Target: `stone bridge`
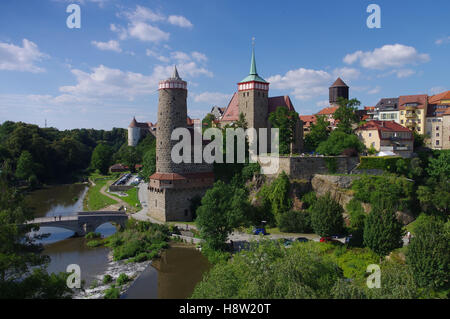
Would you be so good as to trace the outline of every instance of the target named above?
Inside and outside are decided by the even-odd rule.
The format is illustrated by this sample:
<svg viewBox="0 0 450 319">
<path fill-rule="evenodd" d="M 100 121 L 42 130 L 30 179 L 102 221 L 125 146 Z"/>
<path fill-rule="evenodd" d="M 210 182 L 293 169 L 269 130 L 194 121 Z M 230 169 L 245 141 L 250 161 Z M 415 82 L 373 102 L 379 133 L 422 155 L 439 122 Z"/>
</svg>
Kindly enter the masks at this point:
<svg viewBox="0 0 450 319">
<path fill-rule="evenodd" d="M 128 220 L 128 216 L 125 212 L 109 211 L 100 211 L 98 212 L 79 212 L 74 215 L 64 216 L 57 216 L 38 218 L 28 222 L 28 224 L 36 224 L 42 227 L 55 227 L 67 229 L 75 232 L 75 235 L 82 236 L 90 232 L 94 232 L 98 227 L 105 223 L 113 223 L 121 227 L 125 227 L 126 221 Z"/>
</svg>

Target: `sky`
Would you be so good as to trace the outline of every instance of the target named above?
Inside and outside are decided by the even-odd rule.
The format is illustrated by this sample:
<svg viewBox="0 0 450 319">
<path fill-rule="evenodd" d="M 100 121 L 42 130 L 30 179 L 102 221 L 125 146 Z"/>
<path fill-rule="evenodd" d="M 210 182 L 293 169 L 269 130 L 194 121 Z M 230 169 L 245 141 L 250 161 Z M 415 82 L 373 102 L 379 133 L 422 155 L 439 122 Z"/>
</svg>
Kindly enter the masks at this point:
<svg viewBox="0 0 450 319">
<path fill-rule="evenodd" d="M 328 104 L 328 88 L 339 75 L 350 87 L 350 97 L 361 101 L 361 107 L 375 105 L 380 98 L 414 94 L 434 94 L 450 89 L 450 0 L 421 1 L 413 0 L 282 1 L 190 0 L 33 0 L 0 0 L 0 123 L 7 120 L 24 122 L 61 129 L 83 128 L 110 129 L 114 127 L 127 128 L 133 117 L 142 122 L 157 120 L 158 82 L 170 76 L 175 64 L 182 78 L 188 82 L 188 114 L 193 118 L 203 118 L 214 105 L 226 107 L 239 82 L 249 73 L 253 36 L 255 40 L 256 63 L 259 75 L 270 82 L 269 96 L 289 95 L 298 113 L 303 116 L 316 113 Z M 70 4 L 79 4 L 81 23 L 80 28 L 69 28 L 66 22 L 71 13 L 65 11 Z M 366 22 L 370 14 L 366 8 L 373 3 L 380 7 L 381 28 L 369 28 Z"/>
</svg>

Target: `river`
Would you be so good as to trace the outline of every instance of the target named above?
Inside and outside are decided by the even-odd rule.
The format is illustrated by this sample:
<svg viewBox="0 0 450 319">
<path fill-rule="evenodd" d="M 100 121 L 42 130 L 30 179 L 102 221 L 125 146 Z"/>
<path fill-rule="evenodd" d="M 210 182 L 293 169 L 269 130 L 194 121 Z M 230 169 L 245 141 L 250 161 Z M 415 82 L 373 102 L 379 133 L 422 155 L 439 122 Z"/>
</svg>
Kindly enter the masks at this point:
<svg viewBox="0 0 450 319">
<path fill-rule="evenodd" d="M 198 251 L 192 247 L 175 244 L 163 252 L 161 258 L 156 260 L 148 267 L 141 274 L 122 297 L 136 299 L 160 299 L 189 298 L 195 286 L 202 278 L 204 272 L 208 270 L 210 266 L 206 258 Z M 108 270 L 109 261 L 108 257 L 110 250 L 104 247 L 88 248 L 85 244 L 85 238 L 72 238 L 73 232 L 62 229 L 50 227 L 41 227 L 41 233 L 50 233 L 49 237 L 42 240 L 45 248 L 43 253 L 51 257 L 51 261 L 48 267 L 48 272 L 64 272 L 69 264 L 78 264 L 81 269 L 81 277 L 87 288 L 95 280 L 99 279 Z M 87 192 L 88 186 L 81 184 L 54 186 L 33 192 L 27 196 L 27 201 L 35 210 L 35 217 L 54 216 L 67 216 L 83 210 L 83 200 Z M 99 227 L 97 231 L 105 237 L 112 235 L 116 230 L 114 226 L 108 223 Z"/>
</svg>

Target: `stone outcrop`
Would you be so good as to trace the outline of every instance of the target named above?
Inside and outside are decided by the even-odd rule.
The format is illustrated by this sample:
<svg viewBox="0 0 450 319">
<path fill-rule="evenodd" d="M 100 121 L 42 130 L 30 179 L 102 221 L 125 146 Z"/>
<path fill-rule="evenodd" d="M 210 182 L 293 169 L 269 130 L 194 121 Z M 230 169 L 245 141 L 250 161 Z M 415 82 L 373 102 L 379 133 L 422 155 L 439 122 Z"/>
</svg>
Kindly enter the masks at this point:
<svg viewBox="0 0 450 319">
<path fill-rule="evenodd" d="M 324 175 L 316 174 L 311 181 L 312 188 L 316 193 L 319 197 L 324 196 L 329 192 L 332 198 L 337 202 L 344 208 L 353 197 L 353 191 L 350 189 L 353 181 L 360 177 L 356 176 L 346 175 L 347 176 Z"/>
</svg>

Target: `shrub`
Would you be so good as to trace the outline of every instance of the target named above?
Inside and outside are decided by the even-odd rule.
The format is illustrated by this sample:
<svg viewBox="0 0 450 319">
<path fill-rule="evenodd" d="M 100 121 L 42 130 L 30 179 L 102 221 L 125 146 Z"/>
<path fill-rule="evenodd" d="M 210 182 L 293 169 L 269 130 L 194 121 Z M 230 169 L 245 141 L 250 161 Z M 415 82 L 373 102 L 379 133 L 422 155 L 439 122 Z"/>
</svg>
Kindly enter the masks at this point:
<svg viewBox="0 0 450 319">
<path fill-rule="evenodd" d="M 329 236 L 343 233 L 344 228 L 343 213 L 343 209 L 340 204 L 332 199 L 330 193 L 327 193 L 325 196 L 318 198 L 316 202 L 313 205 L 310 210 L 311 214 L 311 224 L 313 229 L 315 233 L 321 236 Z"/>
<path fill-rule="evenodd" d="M 99 246 L 103 245 L 103 241 L 101 240 L 92 240 L 90 241 L 86 244 L 86 245 L 91 248 L 99 247 Z"/>
<path fill-rule="evenodd" d="M 116 284 L 120 286 L 125 284 L 131 280 L 125 273 L 121 273 L 117 279 L 116 282 Z"/>
<path fill-rule="evenodd" d="M 101 234 L 99 233 L 94 232 L 90 232 L 86 234 L 85 237 L 87 239 L 94 239 L 101 238 Z"/>
<path fill-rule="evenodd" d="M 332 157 L 327 157 L 329 158 L 325 158 L 325 163 L 329 173 L 335 173 L 337 170 L 337 162 L 336 158 Z"/>
<path fill-rule="evenodd" d="M 310 208 L 317 200 L 317 198 L 315 192 L 311 191 L 303 195 L 303 196 L 301 199 L 301 200 L 304 204 L 306 209 Z"/>
<path fill-rule="evenodd" d="M 107 299 L 119 299 L 120 297 L 120 289 L 115 287 L 114 285 L 104 291 L 104 298 Z"/>
<path fill-rule="evenodd" d="M 103 284 L 107 284 L 112 282 L 113 280 L 112 276 L 108 274 L 106 274 L 103 278 Z"/>
<path fill-rule="evenodd" d="M 331 155 L 335 156 L 337 155 L 341 155 L 344 150 L 350 148 L 355 149 L 358 153 L 362 151 L 365 147 L 355 134 L 347 134 L 341 131 L 334 130 L 330 135 L 326 141 L 320 143 L 316 150 L 319 153 L 325 155 Z"/>
<path fill-rule="evenodd" d="M 297 233 L 308 233 L 312 232 L 311 223 L 311 218 L 309 213 L 304 211 L 300 212 L 296 211 L 290 211 L 280 216 L 280 222 L 278 226 L 280 231 L 284 232 Z"/>
</svg>

